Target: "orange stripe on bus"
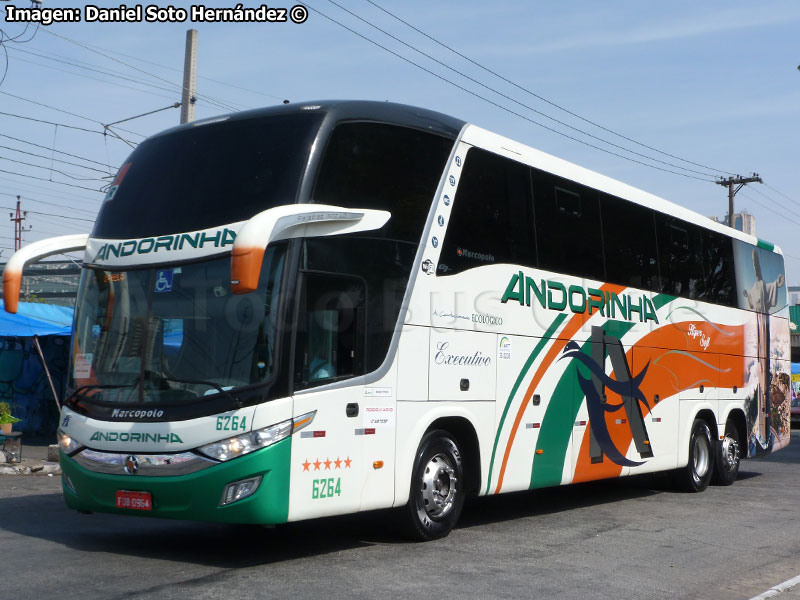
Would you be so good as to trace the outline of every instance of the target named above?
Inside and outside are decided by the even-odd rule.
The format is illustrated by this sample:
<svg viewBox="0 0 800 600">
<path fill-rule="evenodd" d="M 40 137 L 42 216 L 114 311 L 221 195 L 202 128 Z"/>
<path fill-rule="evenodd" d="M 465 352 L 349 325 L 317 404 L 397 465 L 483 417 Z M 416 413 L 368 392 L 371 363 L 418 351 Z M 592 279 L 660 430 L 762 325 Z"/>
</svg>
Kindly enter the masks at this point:
<svg viewBox="0 0 800 600">
<path fill-rule="evenodd" d="M 503 484 L 504 476 L 513 442 L 529 400 L 546 372 L 565 346 L 590 316 L 581 313 L 572 316 L 560 334 L 558 334 L 552 346 L 543 359 L 526 391 L 517 413 L 511 430 L 502 461 L 495 493 L 499 493 Z M 618 295 L 627 287 L 611 284 L 604 284 L 599 290 L 612 292 Z"/>
<path fill-rule="evenodd" d="M 639 405 L 645 418 L 655 406 L 651 400 L 658 394 L 662 398 L 673 397 L 672 402 L 677 401 L 675 395 L 692 387 L 695 382 L 702 380 L 710 381 L 710 386 L 722 389 L 742 388 L 744 384 L 744 326 L 715 326 L 695 321 L 666 325 L 644 336 L 626 352 L 626 358 L 634 373 L 638 373 L 646 364 L 650 365 L 640 389 L 651 403 L 650 407 Z M 589 450 L 591 429 L 587 428 L 582 438 L 574 473 L 572 483 L 615 477 L 620 475 L 623 468 L 606 459 L 601 463 L 592 463 Z M 624 423 L 616 423 L 616 418 L 609 414 L 606 423 L 610 434 L 617 448 L 625 454 L 633 439 L 630 426 Z M 688 337 L 684 334 L 690 327 L 696 331 L 703 331 L 709 341 L 708 350 L 703 350 L 697 339 Z M 609 391 L 615 404 L 622 399 Z M 733 354 L 714 353 L 715 349 Z M 653 452 L 659 452 L 659 447 L 654 447 Z M 612 370 L 611 377 L 616 377 Z"/>
</svg>

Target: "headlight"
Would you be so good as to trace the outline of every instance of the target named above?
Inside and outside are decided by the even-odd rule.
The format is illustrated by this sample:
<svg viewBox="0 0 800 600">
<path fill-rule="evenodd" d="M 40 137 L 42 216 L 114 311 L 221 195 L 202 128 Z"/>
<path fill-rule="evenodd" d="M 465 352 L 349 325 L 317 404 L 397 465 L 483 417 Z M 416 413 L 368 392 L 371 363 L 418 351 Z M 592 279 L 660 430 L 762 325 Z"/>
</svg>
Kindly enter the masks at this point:
<svg viewBox="0 0 800 600">
<path fill-rule="evenodd" d="M 84 447 L 67 434 L 61 430 L 57 430 L 57 435 L 58 443 L 61 450 L 68 455 L 72 455 Z"/>
<path fill-rule="evenodd" d="M 309 425 L 313 420 L 316 411 L 296 417 L 258 430 L 232 437 L 199 447 L 198 451 L 211 458 L 221 461 L 226 461 L 272 445 L 286 438 L 293 433 Z"/>
</svg>

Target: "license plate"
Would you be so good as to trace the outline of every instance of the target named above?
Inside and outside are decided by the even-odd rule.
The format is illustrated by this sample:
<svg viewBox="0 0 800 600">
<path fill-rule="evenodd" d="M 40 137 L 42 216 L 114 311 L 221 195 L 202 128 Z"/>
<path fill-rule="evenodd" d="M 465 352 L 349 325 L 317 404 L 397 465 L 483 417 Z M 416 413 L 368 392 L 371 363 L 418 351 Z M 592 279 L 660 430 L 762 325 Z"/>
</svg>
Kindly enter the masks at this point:
<svg viewBox="0 0 800 600">
<path fill-rule="evenodd" d="M 130 491 L 118 490 L 116 493 L 116 507 L 118 508 L 134 510 L 143 510 L 148 511 L 152 510 L 152 498 L 150 492 Z"/>
</svg>

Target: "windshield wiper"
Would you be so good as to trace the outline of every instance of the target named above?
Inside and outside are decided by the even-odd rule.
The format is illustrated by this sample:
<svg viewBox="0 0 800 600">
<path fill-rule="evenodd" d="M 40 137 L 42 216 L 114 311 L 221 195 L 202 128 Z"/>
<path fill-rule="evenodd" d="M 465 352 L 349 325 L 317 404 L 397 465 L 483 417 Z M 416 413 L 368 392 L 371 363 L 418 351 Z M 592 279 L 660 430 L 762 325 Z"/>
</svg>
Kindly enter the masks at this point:
<svg viewBox="0 0 800 600">
<path fill-rule="evenodd" d="M 108 389 L 117 389 L 131 387 L 135 382 L 124 384 L 94 384 L 81 386 L 75 389 L 66 401 L 68 403 L 77 397 L 82 398 L 86 398 L 89 396 L 85 393 L 93 390 Z"/>
<path fill-rule="evenodd" d="M 211 381 L 188 379 L 182 379 L 150 371 L 144 371 L 144 379 L 153 378 L 159 378 L 164 381 L 194 385 L 205 385 L 216 389 L 220 394 L 224 395 L 237 404 L 240 402 L 227 390 L 226 390 L 216 383 Z"/>
</svg>

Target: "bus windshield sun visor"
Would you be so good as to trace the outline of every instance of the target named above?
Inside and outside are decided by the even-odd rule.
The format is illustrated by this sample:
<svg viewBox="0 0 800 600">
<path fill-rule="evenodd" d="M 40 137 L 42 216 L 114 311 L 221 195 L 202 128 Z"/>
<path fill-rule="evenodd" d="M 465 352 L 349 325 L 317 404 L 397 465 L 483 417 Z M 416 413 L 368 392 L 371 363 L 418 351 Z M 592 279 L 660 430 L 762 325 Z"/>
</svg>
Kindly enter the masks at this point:
<svg viewBox="0 0 800 600">
<path fill-rule="evenodd" d="M 270 242 L 301 237 L 318 237 L 329 236 L 380 229 L 391 218 L 391 213 L 385 210 L 344 208 L 336 206 L 317 204 L 285 205 L 266 210 L 254 216 L 245 223 L 239 232 L 233 246 L 231 262 L 231 289 L 236 294 L 248 293 L 257 290 L 264 252 Z"/>
<path fill-rule="evenodd" d="M 23 270 L 26 264 L 33 263 L 52 255 L 73 251 L 84 250 L 88 242 L 89 234 L 75 234 L 50 238 L 31 243 L 17 251 L 8 262 L 3 272 L 3 292 L 4 308 L 7 313 L 17 313 Z"/>
</svg>

